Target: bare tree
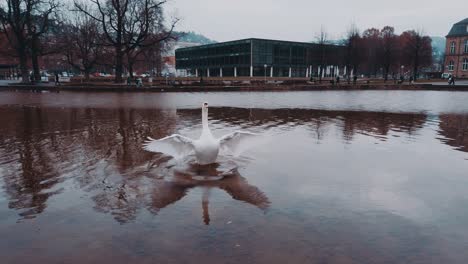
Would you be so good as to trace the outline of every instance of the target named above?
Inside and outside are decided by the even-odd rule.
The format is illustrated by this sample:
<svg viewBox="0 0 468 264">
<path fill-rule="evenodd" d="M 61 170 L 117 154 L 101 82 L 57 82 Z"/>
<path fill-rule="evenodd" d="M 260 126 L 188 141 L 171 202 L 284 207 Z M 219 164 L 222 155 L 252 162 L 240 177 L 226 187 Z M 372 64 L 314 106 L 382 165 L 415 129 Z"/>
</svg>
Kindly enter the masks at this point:
<svg viewBox="0 0 468 264">
<path fill-rule="evenodd" d="M 10 44 L 14 49 L 19 60 L 22 78 L 22 82 L 29 82 L 28 61 L 28 39 L 26 35 L 27 18 L 30 14 L 31 7 L 29 6 L 30 2 L 26 0 L 7 0 L 7 3 L 0 3 L 0 19 L 2 30 L 5 34 Z"/>
<path fill-rule="evenodd" d="M 68 29 L 64 33 L 63 41 L 65 45 L 64 52 L 68 63 L 75 69 L 84 73 L 85 80 L 89 81 L 91 72 L 95 67 L 102 56 L 103 53 L 100 28 L 98 23 L 93 19 L 87 16 L 82 16 L 81 13 L 76 12 L 72 12 L 71 18 L 65 26 Z"/>
<path fill-rule="evenodd" d="M 25 0 L 30 3 L 31 8 L 28 13 L 26 21 L 27 26 L 26 29 L 26 33 L 29 39 L 31 55 L 31 60 L 33 68 L 34 80 L 39 82 L 41 78 L 40 73 L 40 69 L 38 60 L 39 56 L 43 54 L 43 38 L 47 38 L 50 33 L 51 33 L 50 28 L 53 23 L 53 17 L 58 9 L 60 4 L 55 0 Z"/>
<path fill-rule="evenodd" d="M 96 16 L 84 8 L 83 4 L 75 1 L 75 5 L 76 9 L 82 12 L 99 23 L 101 25 L 104 36 L 114 49 L 115 53 L 115 82 L 122 82 L 124 60 L 125 54 L 134 53 L 136 49 L 147 44 L 154 30 L 154 25 L 160 21 L 163 14 L 162 9 L 167 0 L 163 0 L 159 1 L 155 0 L 89 0 L 96 8 L 98 14 Z M 172 28 L 177 23 L 174 22 Z"/>
<path fill-rule="evenodd" d="M 152 24 L 148 31 L 148 35 L 145 40 L 141 41 L 138 43 L 136 42 L 134 37 L 136 32 L 128 32 L 127 36 L 130 38 L 126 42 L 125 48 L 125 52 L 127 63 L 127 67 L 130 77 L 133 78 L 133 74 L 134 66 L 138 59 L 147 49 L 154 50 L 154 46 L 159 47 L 165 42 L 169 40 L 173 40 L 176 38 L 172 35 L 175 24 L 177 20 L 173 22 L 170 28 L 166 30 L 164 23 L 164 17 L 162 13 L 162 8 L 153 11 L 156 13 L 153 15 Z M 136 3 L 130 6 L 130 12 L 133 14 L 137 14 L 142 12 L 145 8 L 141 3 Z M 142 18 L 135 15 L 128 23 L 128 28 L 138 28 L 136 25 L 143 23 L 139 20 Z"/>
<path fill-rule="evenodd" d="M 317 37 L 316 38 L 316 42 L 318 45 L 318 53 L 319 51 L 318 58 L 318 63 L 320 67 L 320 71 L 318 72 L 319 76 L 319 83 L 323 82 L 322 81 L 322 77 L 324 69 L 326 65 L 326 60 L 328 44 L 329 44 L 328 35 L 326 31 L 322 25 Z"/>
<path fill-rule="evenodd" d="M 41 44 L 41 39 L 49 30 L 50 25 L 52 24 L 51 17 L 60 5 L 54 0 L 7 0 L 6 3 L 0 3 L 0 20 L 3 31 L 6 33 L 11 46 L 15 48 L 16 55 L 19 59 L 22 78 L 23 82 L 29 82 L 28 61 L 30 55 L 33 68 L 35 80 L 40 80 L 40 76 L 38 58 L 40 54 Z"/>
</svg>

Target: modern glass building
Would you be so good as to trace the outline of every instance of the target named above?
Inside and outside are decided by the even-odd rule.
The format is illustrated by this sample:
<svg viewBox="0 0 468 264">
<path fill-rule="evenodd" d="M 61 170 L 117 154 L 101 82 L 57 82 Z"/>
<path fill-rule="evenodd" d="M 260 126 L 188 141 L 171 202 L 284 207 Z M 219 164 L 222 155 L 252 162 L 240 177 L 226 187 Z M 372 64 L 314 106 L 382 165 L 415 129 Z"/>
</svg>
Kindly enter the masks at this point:
<svg viewBox="0 0 468 264">
<path fill-rule="evenodd" d="M 260 39 L 246 39 L 178 49 L 175 51 L 176 59 L 176 68 L 188 73 L 193 76 L 221 77 L 226 76 L 239 77 L 237 76 L 253 77 L 257 76 L 280 77 L 305 77 L 316 76 L 321 72 L 326 76 L 335 76 L 338 74 L 345 74 L 344 59 L 345 47 L 337 45 L 323 45 L 311 43 L 296 42 Z M 319 70 L 322 65 L 323 71 Z"/>
</svg>

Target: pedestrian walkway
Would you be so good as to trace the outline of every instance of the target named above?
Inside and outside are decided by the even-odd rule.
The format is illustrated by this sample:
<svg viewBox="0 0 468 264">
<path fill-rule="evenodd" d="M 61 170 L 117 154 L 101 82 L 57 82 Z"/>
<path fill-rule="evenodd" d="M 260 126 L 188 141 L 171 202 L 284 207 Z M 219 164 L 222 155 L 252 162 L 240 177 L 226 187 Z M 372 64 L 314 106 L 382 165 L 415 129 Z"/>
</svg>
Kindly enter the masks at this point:
<svg viewBox="0 0 468 264">
<path fill-rule="evenodd" d="M 11 84 L 20 84 L 20 81 L 18 80 L 0 80 L 0 87 L 3 86 L 9 86 Z M 55 86 L 54 82 L 50 82 L 46 83 L 41 82 L 39 83 L 34 85 L 34 86 L 43 87 L 51 87 Z"/>
<path fill-rule="evenodd" d="M 448 81 L 444 80 L 445 81 L 428 82 L 417 82 L 420 84 L 429 84 L 434 85 L 449 86 Z M 459 80 L 455 79 L 455 85 L 464 85 L 464 86 L 468 85 L 468 80 Z"/>
</svg>

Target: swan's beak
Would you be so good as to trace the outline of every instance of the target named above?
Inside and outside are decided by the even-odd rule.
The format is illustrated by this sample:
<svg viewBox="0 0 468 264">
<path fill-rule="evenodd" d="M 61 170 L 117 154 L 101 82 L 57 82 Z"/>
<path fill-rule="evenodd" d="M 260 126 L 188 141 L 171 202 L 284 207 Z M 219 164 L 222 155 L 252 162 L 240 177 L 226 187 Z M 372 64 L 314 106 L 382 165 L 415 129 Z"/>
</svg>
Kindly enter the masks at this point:
<svg viewBox="0 0 468 264">
<path fill-rule="evenodd" d="M 204 108 L 208 108 L 208 103 L 204 103 L 203 106 Z"/>
</svg>

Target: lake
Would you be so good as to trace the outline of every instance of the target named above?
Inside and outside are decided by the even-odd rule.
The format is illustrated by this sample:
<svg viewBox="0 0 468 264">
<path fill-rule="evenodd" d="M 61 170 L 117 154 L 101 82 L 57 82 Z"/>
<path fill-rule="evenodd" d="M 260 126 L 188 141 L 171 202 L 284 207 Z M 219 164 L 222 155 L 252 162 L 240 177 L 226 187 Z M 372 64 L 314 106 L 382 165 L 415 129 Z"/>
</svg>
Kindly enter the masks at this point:
<svg viewBox="0 0 468 264">
<path fill-rule="evenodd" d="M 466 263 L 468 256 L 468 93 L 426 91 L 308 91 L 304 92 L 147 93 L 52 93 L 0 92 L 0 263 L 357 263 Z M 200 168 L 189 158 L 180 163 L 165 155 L 143 151 L 142 144 L 146 137 L 161 138 L 174 133 L 197 138 L 201 131 L 201 103 L 209 102 L 210 127 L 216 137 L 237 130 L 260 133 L 265 140 L 237 157 L 220 157 L 217 164 Z M 198 180 L 199 175 L 210 176 L 212 180 Z"/>
</svg>

